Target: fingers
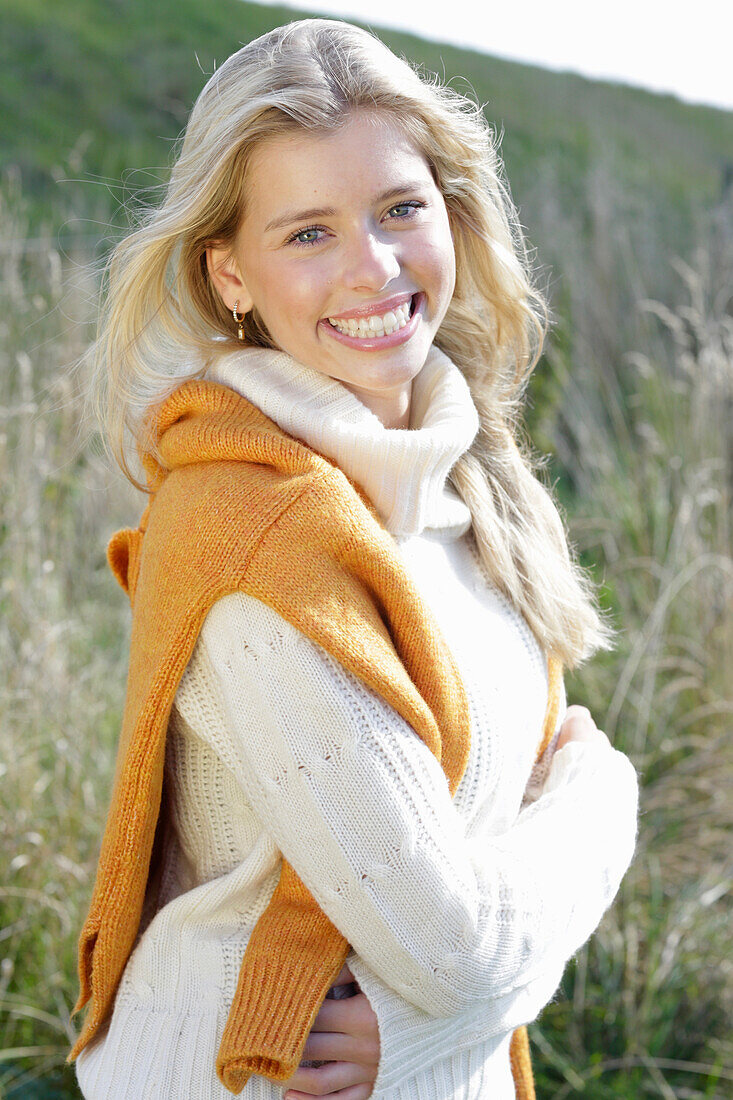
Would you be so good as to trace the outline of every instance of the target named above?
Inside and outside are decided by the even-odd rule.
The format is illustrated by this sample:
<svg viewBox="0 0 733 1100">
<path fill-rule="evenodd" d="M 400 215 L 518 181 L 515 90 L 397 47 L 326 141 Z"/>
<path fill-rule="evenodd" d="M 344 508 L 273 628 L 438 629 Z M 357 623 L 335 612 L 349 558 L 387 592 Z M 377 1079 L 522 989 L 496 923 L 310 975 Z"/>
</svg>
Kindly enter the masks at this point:
<svg viewBox="0 0 733 1100">
<path fill-rule="evenodd" d="M 308 1097 L 323 1097 L 339 1092 L 338 1100 L 344 1100 L 341 1090 L 356 1086 L 365 1086 L 369 1089 L 363 1095 L 370 1096 L 377 1070 L 371 1070 L 352 1062 L 336 1061 L 318 1068 L 300 1067 L 288 1081 L 285 1096 L 289 1100 L 302 1094 Z"/>
<path fill-rule="evenodd" d="M 306 1042 L 302 1055 L 303 1060 L 334 1061 L 352 1061 L 362 1065 L 372 1062 L 377 1063 L 379 1055 L 379 1047 L 367 1038 L 363 1038 L 349 1034 L 325 1033 L 310 1034 Z"/>
<path fill-rule="evenodd" d="M 588 708 L 575 704 L 567 709 L 560 731 L 557 744 L 557 749 L 561 748 L 570 741 L 581 741 L 603 743 L 610 747 L 610 742 L 604 732 L 598 729 Z"/>
<path fill-rule="evenodd" d="M 367 998 L 362 992 L 355 996 L 344 1000 L 324 1000 L 311 1029 L 311 1035 L 315 1032 L 336 1032 L 352 1034 L 377 1031 L 376 1017 Z"/>
<path fill-rule="evenodd" d="M 367 1100 L 372 1095 L 373 1085 L 369 1083 L 364 1083 L 349 1087 L 336 1093 L 331 1093 L 323 1094 L 322 1100 Z M 312 1100 L 313 1094 L 295 1090 L 290 1090 L 285 1093 L 284 1100 Z"/>
<path fill-rule="evenodd" d="M 380 1047 L 378 1022 L 368 999 L 362 992 L 345 1000 L 324 1000 L 305 1044 L 302 1056 L 304 1062 L 318 1062 L 326 1064 L 314 1066 L 301 1065 L 290 1079 L 282 1084 L 286 1100 L 308 1100 L 314 1096 L 330 1098 L 334 1100 L 366 1100 L 371 1096 L 379 1065 Z"/>
<path fill-rule="evenodd" d="M 377 1066 L 380 1058 L 380 1040 L 378 1023 L 367 998 L 362 994 L 345 1002 L 325 1002 L 306 1041 L 302 1056 L 303 1060 L 334 1061 L 350 1061 L 365 1066 Z"/>
<path fill-rule="evenodd" d="M 595 723 L 592 717 L 590 710 L 585 706 L 577 704 L 573 704 L 567 707 L 564 720 L 575 718 L 580 718 L 588 720 L 595 726 Z"/>
</svg>

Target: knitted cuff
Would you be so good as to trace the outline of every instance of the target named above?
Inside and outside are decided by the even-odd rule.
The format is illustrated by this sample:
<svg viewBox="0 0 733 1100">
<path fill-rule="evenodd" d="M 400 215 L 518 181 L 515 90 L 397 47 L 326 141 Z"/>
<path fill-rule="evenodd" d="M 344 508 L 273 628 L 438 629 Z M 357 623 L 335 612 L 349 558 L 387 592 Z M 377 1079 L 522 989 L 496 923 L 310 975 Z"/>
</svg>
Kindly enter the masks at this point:
<svg viewBox="0 0 733 1100">
<path fill-rule="evenodd" d="M 278 1083 L 292 1076 L 298 1067 L 306 1040 L 327 992 L 343 966 L 349 950 L 349 944 L 325 915 L 289 865 L 284 861 L 280 881 L 271 901 L 251 935 L 240 970 L 238 985 L 226 1025 L 217 1060 L 217 1073 L 226 1089 L 239 1094 L 253 1072 Z"/>
</svg>

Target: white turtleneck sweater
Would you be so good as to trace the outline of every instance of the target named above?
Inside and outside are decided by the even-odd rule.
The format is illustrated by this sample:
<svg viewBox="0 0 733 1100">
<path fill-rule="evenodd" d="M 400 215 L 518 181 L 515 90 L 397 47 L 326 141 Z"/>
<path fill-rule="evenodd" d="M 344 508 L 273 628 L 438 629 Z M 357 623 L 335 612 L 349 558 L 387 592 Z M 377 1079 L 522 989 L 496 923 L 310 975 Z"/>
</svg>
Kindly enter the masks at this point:
<svg viewBox="0 0 733 1100">
<path fill-rule="evenodd" d="M 547 700 L 546 658 L 523 618 L 487 580 L 472 537 L 470 512 L 445 479 L 478 430 L 477 416 L 467 385 L 456 367 L 435 348 L 413 386 L 410 430 L 388 430 L 347 388 L 280 353 L 250 349 L 220 358 L 207 376 L 242 393 L 285 430 L 334 461 L 372 500 L 436 617 L 457 661 L 471 703 L 472 737 L 468 766 L 453 800 L 437 759 L 388 705 L 266 605 L 241 592 L 223 598 L 211 608 L 177 694 L 169 728 L 166 767 L 174 830 L 166 851 L 161 906 L 143 932 L 124 972 L 109 1027 L 77 1060 L 78 1079 L 86 1100 L 225 1100 L 213 1067 L 248 937 L 273 894 L 283 854 L 352 946 L 347 962 L 377 1015 L 382 1049 L 373 1100 L 509 1100 L 514 1096 L 508 1045 L 513 1028 L 534 1019 L 556 990 L 566 962 L 596 928 L 632 857 L 636 833 L 637 787 L 635 772 L 625 755 L 596 743 L 570 743 L 532 768 Z M 254 1076 L 241 1094 L 247 1100 L 280 1100 L 283 1089 Z"/>
</svg>

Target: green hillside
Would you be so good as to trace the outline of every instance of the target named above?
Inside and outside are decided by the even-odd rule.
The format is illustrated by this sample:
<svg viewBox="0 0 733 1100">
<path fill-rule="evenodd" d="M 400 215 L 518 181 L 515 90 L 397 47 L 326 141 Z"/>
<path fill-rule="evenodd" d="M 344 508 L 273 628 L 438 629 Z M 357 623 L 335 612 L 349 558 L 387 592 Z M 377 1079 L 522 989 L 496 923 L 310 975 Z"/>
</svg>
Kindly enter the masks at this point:
<svg viewBox="0 0 733 1100">
<path fill-rule="evenodd" d="M 635 340 L 635 302 L 652 296 L 667 300 L 677 284 L 669 262 L 674 256 L 688 261 L 712 240 L 727 240 L 733 224 L 733 113 L 684 104 L 671 97 L 535 68 L 393 32 L 382 33 L 390 47 L 477 97 L 499 134 L 512 192 L 538 257 L 540 280 L 561 323 L 556 344 L 572 366 L 584 345 L 618 360 Z M 129 203 L 152 200 L 167 177 L 173 145 L 207 76 L 238 46 L 299 13 L 232 0 L 65 0 L 3 0 L 0 82 L 0 151 L 25 202 L 23 237 L 49 231 L 61 244 L 114 239 L 129 221 Z M 553 397 L 540 370 L 533 390 L 538 405 L 552 406 Z"/>
<path fill-rule="evenodd" d="M 104 0 L 3 0 L 0 82 L 0 147 L 4 164 L 19 165 L 25 189 L 40 199 L 58 191 L 51 180 L 84 174 L 116 183 L 128 173 L 168 164 L 169 151 L 207 74 L 240 44 L 297 15 L 285 8 L 267 8 L 234 0 Z M 432 70 L 467 80 L 486 107 L 488 117 L 506 131 L 505 156 L 516 193 L 521 197 L 540 168 L 553 164 L 558 182 L 569 198 L 575 194 L 593 163 L 606 165 L 624 189 L 654 191 L 654 202 L 673 203 L 689 214 L 690 205 L 713 202 L 720 196 L 726 151 L 733 161 L 733 113 L 685 105 L 675 99 L 526 66 L 392 32 L 382 34 L 389 45 Z"/>
</svg>

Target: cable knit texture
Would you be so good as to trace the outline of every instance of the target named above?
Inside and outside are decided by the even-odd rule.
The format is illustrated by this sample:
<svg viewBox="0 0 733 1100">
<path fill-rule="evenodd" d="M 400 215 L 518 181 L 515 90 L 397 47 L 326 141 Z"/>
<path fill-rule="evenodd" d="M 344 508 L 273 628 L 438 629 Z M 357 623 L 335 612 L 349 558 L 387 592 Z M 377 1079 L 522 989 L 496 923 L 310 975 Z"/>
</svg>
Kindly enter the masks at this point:
<svg viewBox="0 0 733 1100">
<path fill-rule="evenodd" d="M 430 1100 L 531 1097 L 526 1033 L 512 1030 L 534 1018 L 553 993 L 567 960 L 592 931 L 614 895 L 634 848 L 637 780 L 627 759 L 612 749 L 572 743 L 531 769 L 545 721 L 545 745 L 555 732 L 564 702 L 559 675 L 549 693 L 545 658 L 523 619 L 485 579 L 470 532 L 466 506 L 444 483 L 448 470 L 476 434 L 475 412 L 465 382 L 449 360 L 435 352 L 416 382 L 410 431 L 389 432 L 342 386 L 276 353 L 249 351 L 221 360 L 208 377 L 239 391 L 283 429 L 249 406 L 244 432 L 233 393 L 196 382 L 170 401 L 160 421 L 174 473 L 149 467 L 159 501 L 178 472 L 203 457 L 227 472 L 211 506 L 243 572 L 227 594 L 207 581 L 203 612 L 198 581 L 189 599 L 190 632 L 165 652 L 166 670 L 178 685 L 164 748 L 155 748 L 167 791 L 158 873 L 151 878 L 138 939 L 114 997 L 113 933 L 103 931 L 117 919 L 132 944 L 139 921 L 119 890 L 144 860 L 125 860 L 136 849 L 129 834 L 110 859 L 110 841 L 86 931 L 92 937 L 94 1003 L 76 1067 L 83 1094 L 95 1100 L 228 1096 L 212 1067 L 241 989 L 242 958 L 251 960 L 245 993 L 270 1051 L 313 987 L 315 1012 L 344 955 L 379 1019 L 381 1053 L 374 1098 Z M 182 588 L 184 561 L 155 574 L 146 563 L 157 503 L 138 532 L 112 540 L 110 560 L 135 593 L 135 582 Z M 378 621 L 368 620 L 369 651 L 350 644 L 363 622 L 331 582 L 319 588 L 319 573 L 335 568 L 333 561 L 379 601 Z M 199 499 L 181 491 L 171 497 L 183 511 L 181 534 L 193 571 L 207 570 L 206 524 L 213 521 Z M 299 969 L 278 955 L 272 928 L 252 954 L 273 900 L 287 896 L 308 912 L 307 921 L 280 926 L 279 949 L 300 926 Z M 301 569 L 316 578 L 318 614 L 305 621 L 278 593 Z M 270 510 L 238 497 L 237 534 L 222 501 L 259 454 L 258 487 Z M 347 498 L 360 519 L 333 551 L 323 518 Z M 245 1097 L 277 1100 L 282 1090 L 255 1072 L 244 1084 Z M 257 585 L 242 584 L 257 539 L 268 548 Z M 123 744 L 120 763 L 131 759 L 136 782 L 152 748 L 127 756 Z M 251 1029 L 252 1012 L 236 1016 L 236 1038 Z M 132 656 L 143 640 L 136 596 Z M 236 470 L 224 460 L 235 436 L 240 458 Z M 374 499 L 388 537 L 364 504 Z M 401 653 L 390 680 L 391 638 Z M 359 542 L 364 523 L 380 548 Z M 298 448 L 281 430 L 297 435 L 308 446 Z M 82 990 L 89 956 L 82 943 Z M 130 949 L 123 937 L 119 972 Z M 437 676 L 421 677 L 424 661 Z M 148 643 L 139 660 L 152 663 Z"/>
</svg>

